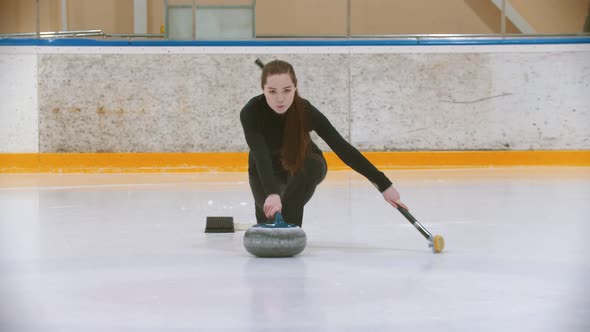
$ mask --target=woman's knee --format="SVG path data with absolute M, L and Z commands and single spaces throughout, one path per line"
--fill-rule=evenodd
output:
M 325 178 L 327 171 L 327 165 L 325 160 L 322 155 L 315 154 L 311 154 L 311 156 L 305 160 L 304 165 L 303 174 L 306 178 L 310 178 L 314 183 L 318 184 Z

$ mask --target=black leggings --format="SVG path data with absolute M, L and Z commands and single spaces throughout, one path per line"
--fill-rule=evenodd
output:
M 282 215 L 286 223 L 296 224 L 301 227 L 302 225 L 304 206 L 311 198 L 316 188 L 326 176 L 327 170 L 326 162 L 322 154 L 313 153 L 305 160 L 303 168 L 292 176 L 287 175 L 275 177 L 279 184 L 282 207 Z M 273 220 L 268 220 L 265 215 L 263 209 L 265 201 L 267 197 L 257 172 L 249 172 L 249 181 L 255 202 L 255 213 L 258 224 L 273 222 Z

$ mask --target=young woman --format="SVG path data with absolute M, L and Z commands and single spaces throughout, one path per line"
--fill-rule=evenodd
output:
M 323 114 L 307 101 L 299 96 L 297 89 L 297 80 L 293 67 L 285 61 L 275 60 L 265 65 L 262 70 L 261 83 L 263 94 L 252 98 L 241 111 L 240 117 L 247 143 L 250 149 L 249 158 L 249 180 L 255 203 L 255 212 L 258 223 L 268 223 L 277 212 L 281 212 L 286 222 L 302 226 L 304 206 L 312 196 L 318 184 L 325 178 L 327 171 L 326 162 L 321 151 L 310 138 L 310 131 L 314 131 L 321 137 L 343 162 L 372 182 L 382 194 L 385 200 L 394 207 L 398 205 L 405 206 L 400 200 L 400 196 L 390 180 L 342 137 Z

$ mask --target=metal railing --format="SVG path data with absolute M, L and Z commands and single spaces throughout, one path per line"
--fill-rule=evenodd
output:
M 16 33 L 0 34 L 0 38 L 35 38 L 33 37 L 42 38 L 71 38 L 94 37 L 103 37 L 106 35 L 100 30 L 80 30 L 76 31 L 64 31 L 42 32 Z
M 27 33 L 18 33 L 0 34 L 0 38 L 33 38 L 37 37 L 41 39 L 58 38 L 84 38 L 91 37 L 112 38 L 116 39 L 125 38 L 129 39 L 142 38 L 163 38 L 166 36 L 163 34 L 106 34 L 101 30 L 97 29 L 95 30 L 62 31 L 56 31 L 33 33 L 35 32 Z

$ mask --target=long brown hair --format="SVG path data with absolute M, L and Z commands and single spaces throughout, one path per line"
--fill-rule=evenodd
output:
M 311 140 L 308 129 L 308 116 L 307 111 L 297 89 L 295 89 L 294 101 L 286 113 L 285 127 L 283 135 L 283 140 L 281 150 L 281 162 L 283 167 L 292 175 L 301 169 L 310 149 L 310 142 Z M 280 60 L 275 60 L 268 63 L 263 67 L 261 79 L 261 86 L 263 90 L 268 76 L 272 75 L 288 73 L 295 87 L 297 87 L 297 79 L 292 65 L 287 62 Z

